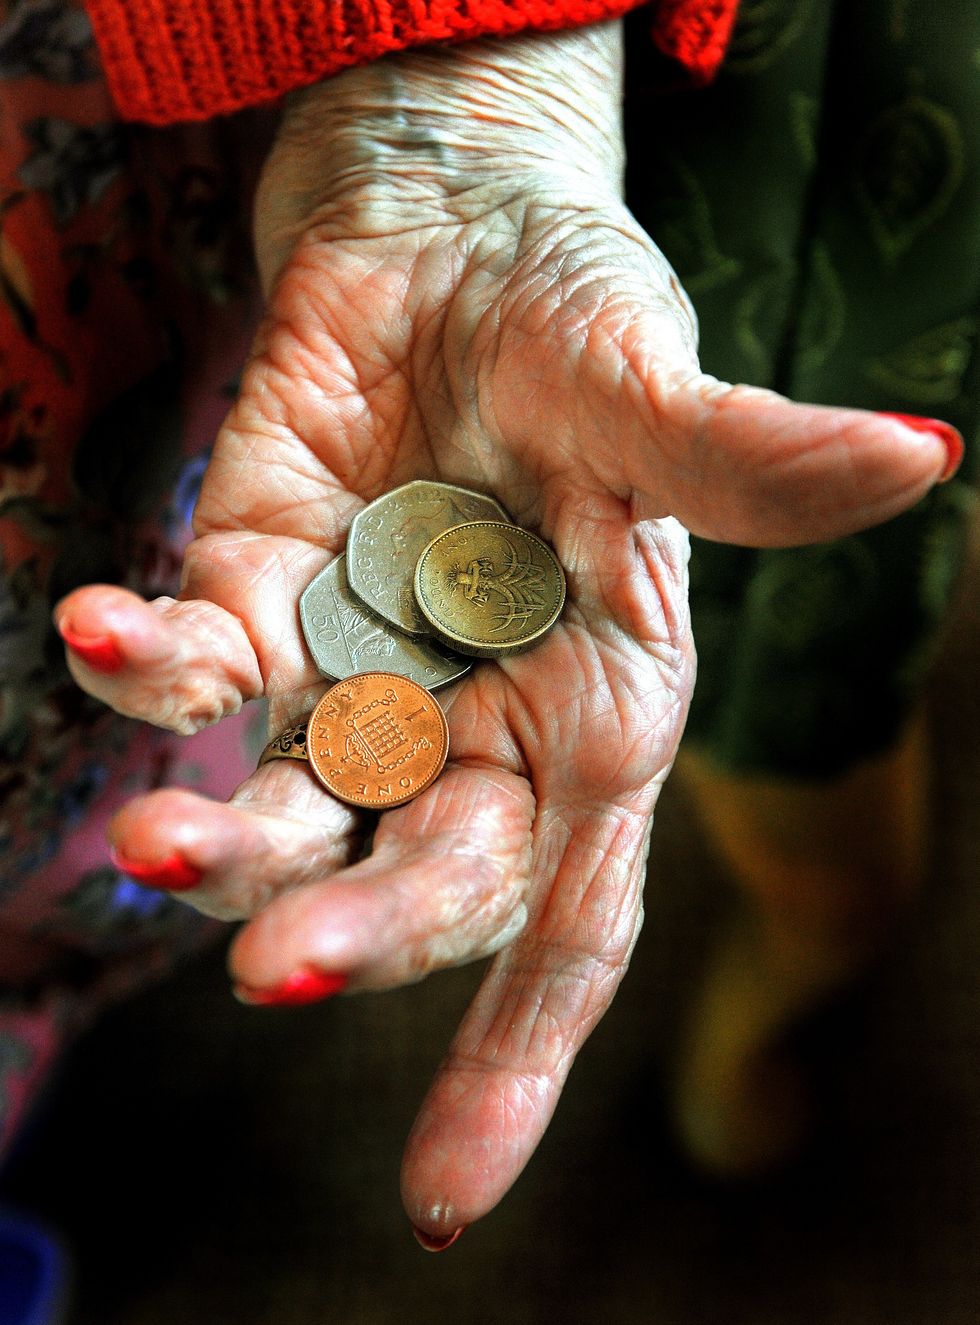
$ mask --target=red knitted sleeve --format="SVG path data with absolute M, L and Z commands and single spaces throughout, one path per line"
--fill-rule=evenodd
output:
M 653 41 L 664 54 L 676 60 L 687 72 L 693 82 L 700 84 L 709 82 L 722 63 L 734 24 L 739 0 L 660 0 L 653 27 Z
M 124 118 L 162 124 L 209 117 L 265 102 L 347 68 L 411 46 L 532 30 L 562 29 L 618 16 L 635 7 L 641 0 L 85 0 L 116 105 Z M 655 40 L 664 53 L 680 61 L 700 81 L 706 81 L 721 60 L 738 0 L 661 0 L 654 22 Z

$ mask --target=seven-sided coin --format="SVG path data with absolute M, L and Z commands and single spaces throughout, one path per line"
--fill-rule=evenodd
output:
M 314 578 L 300 598 L 300 617 L 305 639 L 319 671 L 329 678 L 343 679 L 361 672 L 378 668 L 407 677 L 430 690 L 445 685 L 466 673 L 472 665 L 469 660 L 451 653 L 432 640 L 408 636 L 374 614 L 353 595 L 348 584 L 345 556 L 338 556 Z M 404 570 L 407 579 L 411 578 L 413 566 Z
M 454 526 L 480 519 L 507 523 L 508 515 L 494 499 L 453 485 L 419 479 L 392 490 L 373 501 L 353 519 L 347 546 L 347 573 L 351 590 L 375 613 L 411 636 L 432 634 L 416 603 L 412 584 L 413 569 L 421 553 L 435 536 Z

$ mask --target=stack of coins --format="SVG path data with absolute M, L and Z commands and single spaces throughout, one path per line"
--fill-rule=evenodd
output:
M 307 726 L 306 756 L 317 777 L 338 799 L 379 809 L 402 803 L 421 793 L 440 772 L 448 751 L 448 732 L 441 708 L 428 692 L 461 678 L 471 667 L 470 657 L 499 658 L 529 647 L 548 631 L 559 617 L 565 598 L 564 572 L 552 551 L 536 536 L 514 525 L 495 499 L 453 485 L 416 480 L 379 497 L 360 512 L 352 523 L 346 551 L 316 576 L 300 598 L 300 617 L 305 640 L 321 674 L 341 681 L 321 698 Z

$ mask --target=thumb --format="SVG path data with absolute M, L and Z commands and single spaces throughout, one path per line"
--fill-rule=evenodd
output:
M 880 523 L 911 507 L 937 483 L 952 477 L 963 455 L 963 440 L 956 430 L 942 421 L 835 407 L 797 404 L 767 389 L 725 383 L 692 369 L 690 351 L 667 355 L 661 317 L 656 349 L 651 350 L 652 336 L 627 350 L 633 386 L 625 402 L 626 416 L 620 460 L 631 488 L 651 498 L 650 515 L 673 515 L 700 537 L 758 547 L 792 546 L 832 539 Z

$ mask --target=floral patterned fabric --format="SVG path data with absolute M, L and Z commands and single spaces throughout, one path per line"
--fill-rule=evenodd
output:
M 184 742 L 116 716 L 73 685 L 51 620 L 51 606 L 74 586 L 94 580 L 118 581 L 148 595 L 173 592 L 209 443 L 230 403 L 257 309 L 245 224 L 248 163 L 237 144 L 255 125 L 152 131 L 118 124 L 103 83 L 86 14 L 61 0 L 15 0 L 0 11 L 0 752 L 0 1150 L 64 1040 L 102 1001 L 167 966 L 214 929 L 181 903 L 139 887 L 110 864 L 105 839 L 107 819 L 133 793 L 167 782 L 225 797 L 255 763 L 248 756 L 243 718 Z

